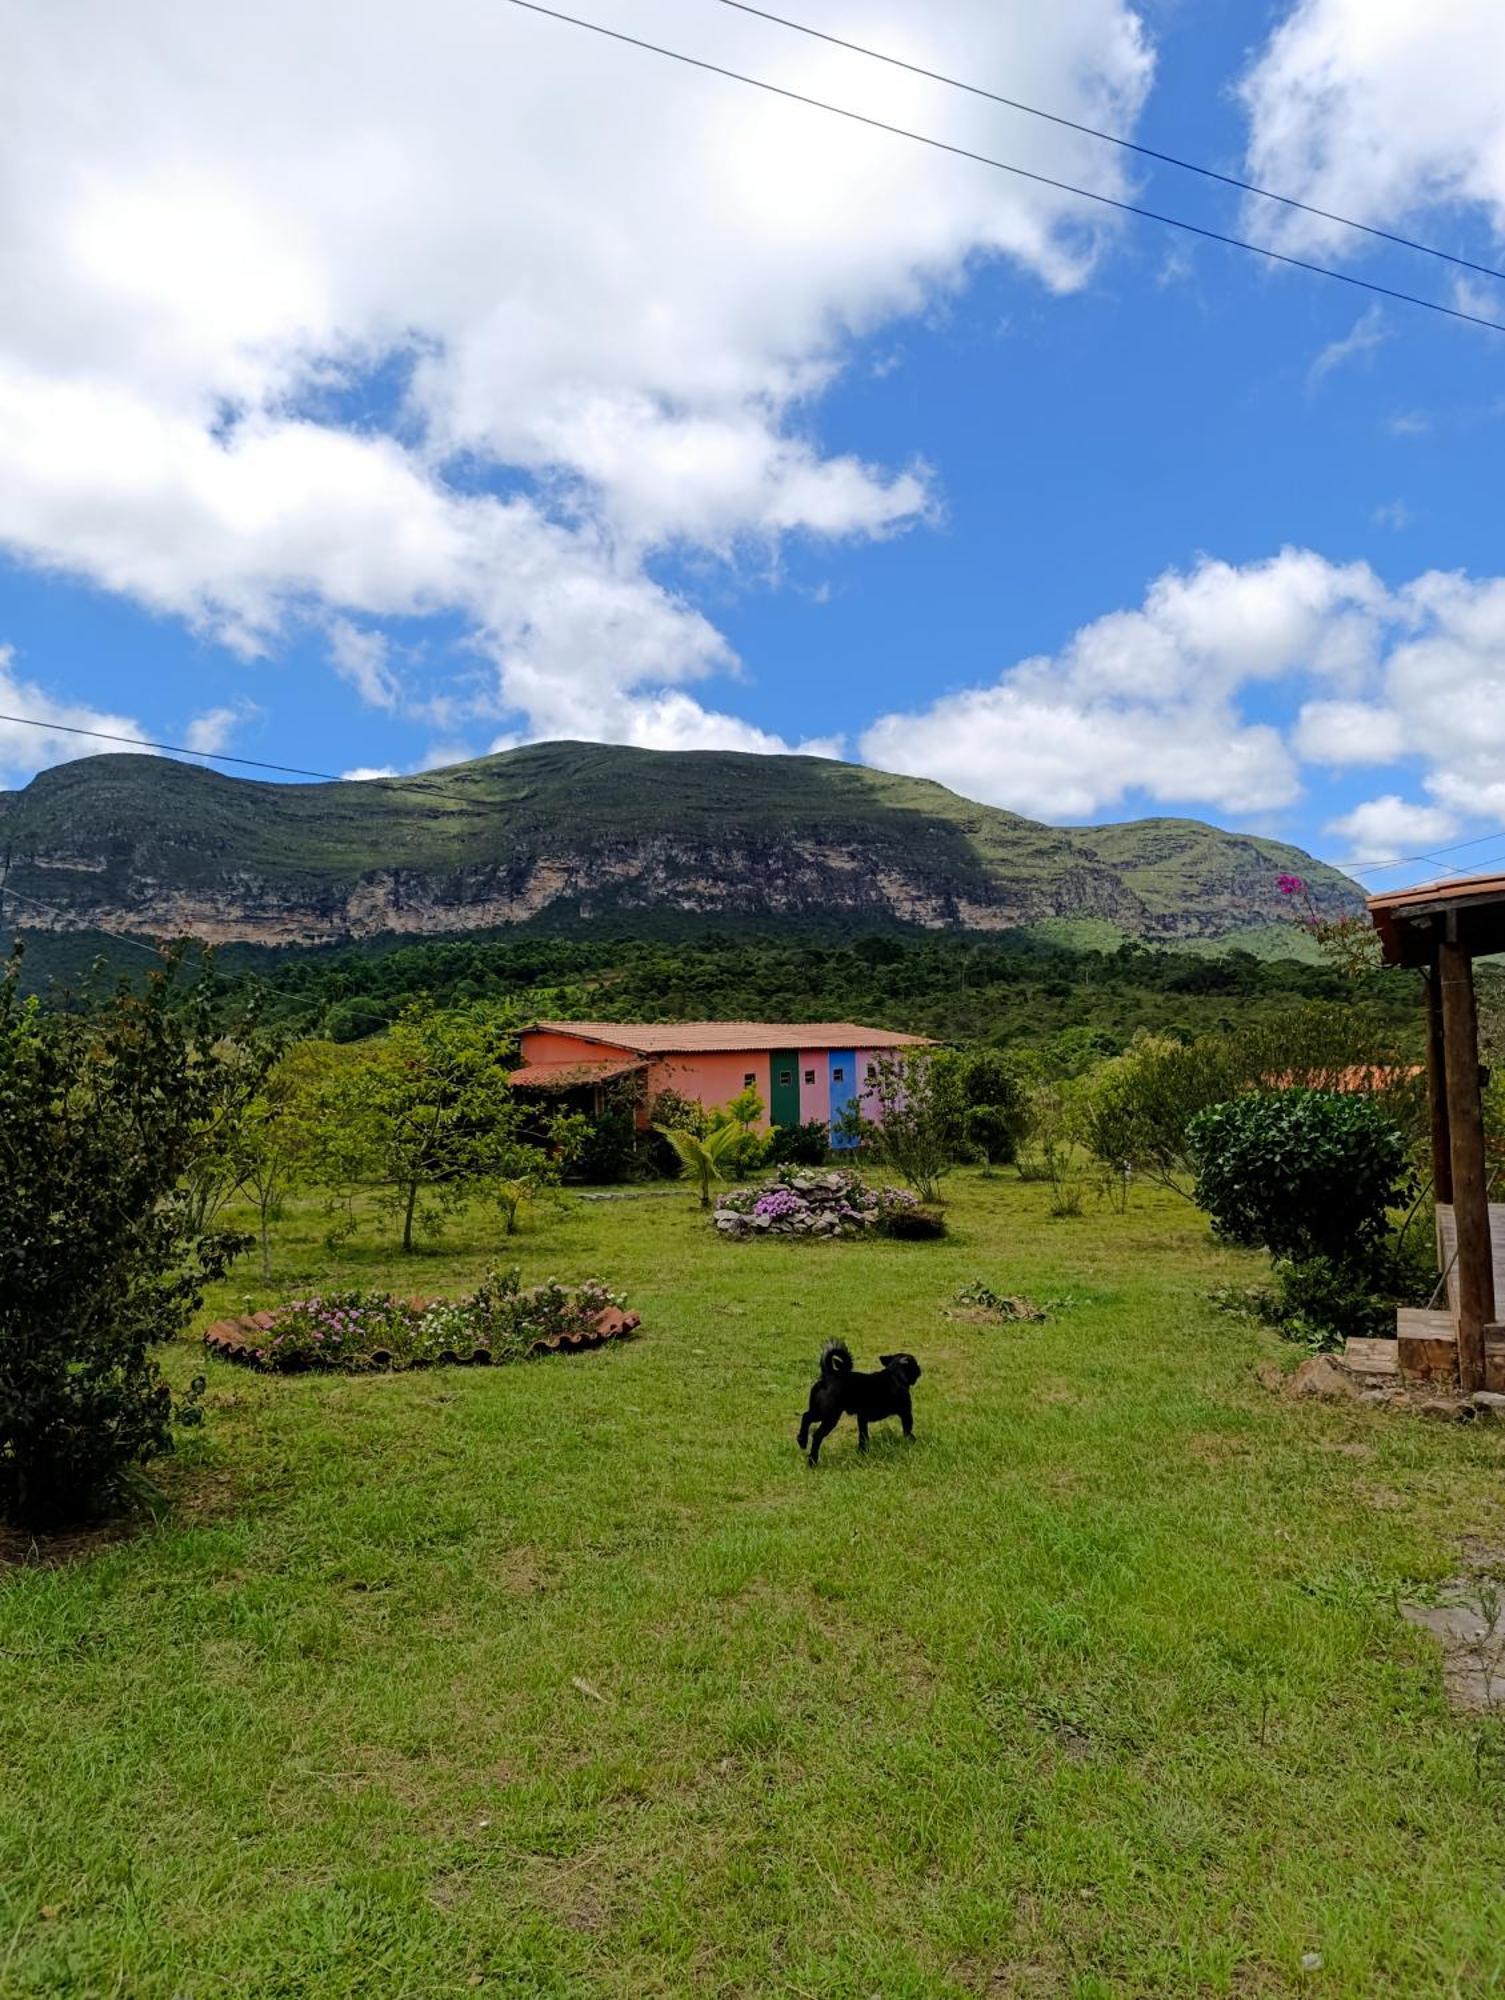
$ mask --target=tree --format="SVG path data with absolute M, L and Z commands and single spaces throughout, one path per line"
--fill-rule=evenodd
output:
M 920 1048 L 876 1056 L 872 1076 L 862 1096 L 872 1109 L 865 1117 L 858 1102 L 849 1103 L 837 1123 L 843 1135 L 867 1144 L 883 1164 L 903 1177 L 925 1203 L 938 1201 L 940 1181 L 953 1167 L 963 1143 L 964 1104 L 957 1060 L 948 1050 Z
M 1028 1133 L 1030 1121 L 1030 1088 L 1023 1064 L 1003 1051 L 983 1048 L 967 1052 L 960 1059 L 960 1086 L 964 1104 L 963 1125 L 965 1139 L 989 1167 L 1011 1164 L 1017 1157 L 1019 1147 Z
M 171 1448 L 174 1418 L 195 1406 L 175 1406 L 153 1350 L 182 1331 L 201 1302 L 203 1285 L 223 1274 L 248 1237 L 198 1227 L 187 1182 L 261 1082 L 257 1056 L 218 1035 L 205 982 L 184 994 L 178 953 L 137 994 L 124 985 L 103 1006 L 47 1011 L 20 996 L 17 959 L 0 983 L 0 1368 L 0 1512 L 29 1525 L 51 1525 L 85 1516 L 112 1500 L 130 1469 Z
M 459 1205 L 483 1181 L 504 1168 L 521 1118 L 507 1084 L 512 1048 L 487 1020 L 469 1013 L 442 1013 L 423 1000 L 410 1003 L 385 1035 L 355 1052 L 352 1061 L 331 1074 L 318 1100 L 317 1134 L 311 1151 L 320 1177 L 332 1188 L 346 1190 L 359 1183 L 377 1188 L 381 1210 L 401 1220 L 401 1251 L 412 1253 L 417 1222 L 433 1222 Z
M 734 1121 L 719 1126 L 702 1136 L 680 1128 L 656 1127 L 672 1148 L 684 1169 L 698 1177 L 699 1198 L 702 1209 L 711 1207 L 711 1182 L 724 1179 L 723 1164 L 742 1143 L 745 1137 L 744 1128 Z
M 1230 1096 L 1245 1080 L 1234 1050 L 1226 1039 L 1207 1038 L 1188 1044 L 1165 1038 L 1141 1036 L 1120 1056 L 1105 1064 L 1081 1085 L 1077 1102 L 1079 1131 L 1090 1154 L 1109 1174 L 1132 1170 L 1189 1199 L 1188 1126 L 1201 1110 Z
M 256 1209 L 262 1279 L 271 1277 L 270 1224 L 282 1215 L 287 1197 L 312 1156 L 320 1095 L 332 1073 L 333 1046 L 321 1041 L 303 1041 L 284 1050 L 268 1068 L 261 1090 L 246 1104 L 230 1138 L 227 1157 L 236 1177 L 236 1185 Z

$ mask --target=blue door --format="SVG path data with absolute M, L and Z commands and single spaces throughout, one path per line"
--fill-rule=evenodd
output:
M 837 1130 L 837 1122 L 848 1105 L 856 1101 L 860 1094 L 856 1073 L 855 1051 L 829 1051 L 829 1093 L 831 1128 L 831 1145 L 834 1150 L 851 1150 L 855 1143 Z

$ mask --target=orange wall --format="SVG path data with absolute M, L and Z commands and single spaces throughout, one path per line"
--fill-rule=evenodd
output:
M 631 1051 L 613 1045 L 552 1031 L 530 1030 L 521 1035 L 520 1060 L 526 1064 L 570 1063 L 582 1061 L 609 1061 L 618 1053 L 631 1055 Z
M 649 1060 L 646 1091 L 648 1106 L 658 1092 L 670 1089 L 711 1109 L 724 1105 L 744 1089 L 747 1075 L 752 1074 L 766 1111 L 760 1126 L 766 1130 L 770 1085 L 770 1054 L 766 1051 L 720 1053 L 676 1054 Z M 610 1060 L 617 1051 L 617 1045 L 588 1040 L 559 1031 L 529 1030 L 521 1036 L 520 1057 L 525 1064 L 542 1064 Z
M 709 1108 L 725 1105 L 745 1088 L 745 1078 L 753 1074 L 756 1088 L 764 1104 L 764 1116 L 759 1126 L 766 1130 L 770 1083 L 770 1054 L 766 1051 L 723 1053 L 677 1054 L 651 1061 L 648 1074 L 649 1100 L 661 1090 L 670 1089 Z

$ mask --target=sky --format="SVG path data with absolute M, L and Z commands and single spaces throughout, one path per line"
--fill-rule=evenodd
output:
M 0 709 L 53 727 L 0 722 L 0 787 L 104 746 L 57 726 L 106 730 L 344 775 L 409 772 L 544 738 L 828 754 L 936 779 L 971 797 L 1059 824 L 1178 814 L 1293 840 L 1383 888 L 1505 858 L 1505 336 L 1139 219 L 495 0 L 264 0 L 255 8 L 189 8 L 179 0 L 0 0 Z M 1055 1 L 1046 9 L 964 0 L 786 0 L 794 20 L 1486 265 L 1505 265 L 1505 10 L 1495 0 Z M 970 150 L 1505 324 L 1505 283 L 1185 173 L 710 0 L 571 0 L 589 20 Z

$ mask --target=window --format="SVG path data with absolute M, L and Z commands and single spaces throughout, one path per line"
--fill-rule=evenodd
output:
M 877 1073 L 875 1063 L 869 1062 L 866 1066 L 866 1079 L 869 1083 L 876 1081 Z
M 756 1087 L 756 1076 L 755 1072 L 749 1072 L 744 1075 L 744 1090 Z
M 844 1082 L 844 1068 L 838 1066 L 832 1068 L 832 1079 L 833 1083 L 839 1084 Z
M 807 1069 L 804 1073 L 804 1081 L 806 1085 L 814 1085 L 816 1078 L 816 1072 L 812 1069 Z
M 779 1072 L 779 1083 L 781 1088 L 790 1088 L 793 1084 L 793 1071 L 785 1069 Z

